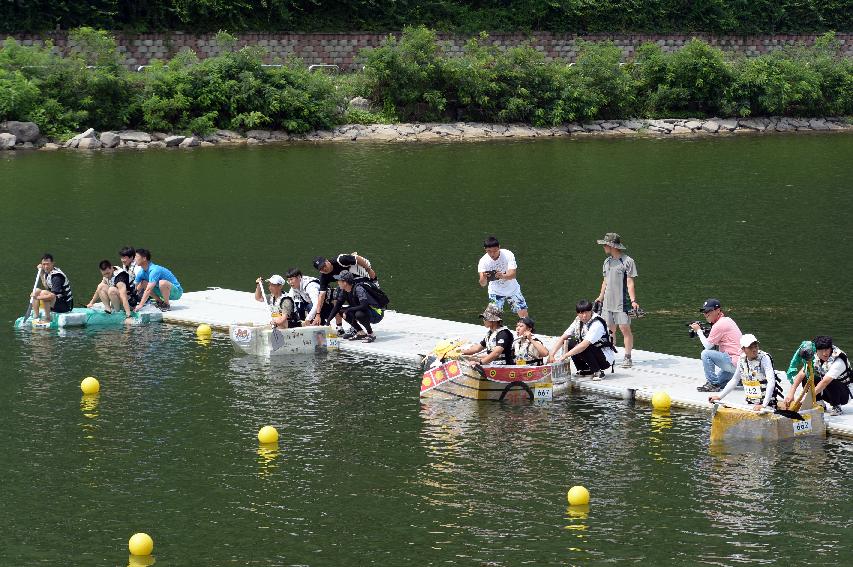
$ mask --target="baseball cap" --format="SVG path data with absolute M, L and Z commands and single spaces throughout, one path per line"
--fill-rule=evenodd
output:
M 313 263 L 314 268 L 319 270 L 325 263 L 327 261 L 325 257 L 319 256 L 318 256 L 314 258 Z
M 518 320 L 533 331 L 535 327 L 535 321 L 530 317 L 523 317 Z
M 276 274 L 269 277 L 266 281 L 270 283 L 270 284 L 279 285 L 283 285 L 285 282 L 284 278 L 280 275 Z
M 353 273 L 348 271 L 341 273 L 339 277 L 339 281 L 344 281 L 349 283 L 353 283 L 355 278 Z
M 759 342 L 757 338 L 756 338 L 754 334 L 746 334 L 741 337 L 740 341 L 740 345 L 742 348 L 746 348 L 750 346 L 755 343 Z
M 721 308 L 721 304 L 719 300 L 714 298 L 710 298 L 705 301 L 703 305 L 699 311 L 703 313 L 706 313 L 715 309 Z

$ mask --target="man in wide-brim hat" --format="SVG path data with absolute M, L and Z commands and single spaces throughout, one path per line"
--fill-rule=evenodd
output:
M 634 260 L 623 252 L 626 248 L 619 234 L 611 232 L 596 242 L 604 247 L 604 251 L 607 256 L 603 265 L 603 280 L 600 292 L 596 300 L 602 304 L 601 316 L 603 317 L 615 340 L 615 331 L 617 327 L 622 332 L 625 352 L 620 366 L 624 368 L 632 367 L 632 359 L 633 337 L 629 314 L 632 309 L 640 309 L 636 299 L 636 292 L 634 280 L 637 276 L 637 270 Z
M 473 355 L 485 351 L 485 355 L 478 357 L 479 364 L 514 364 L 514 356 L 512 347 L 514 339 L 512 333 L 502 322 L 502 311 L 495 304 L 489 304 L 480 316 L 483 321 L 483 325 L 489 330 L 483 340 L 461 351 L 462 355 Z

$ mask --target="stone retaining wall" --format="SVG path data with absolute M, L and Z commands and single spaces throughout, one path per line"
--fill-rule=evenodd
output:
M 697 37 L 727 52 L 754 56 L 800 42 L 809 45 L 814 44 L 817 35 L 765 35 L 747 36 L 696 34 L 594 34 L 581 36 L 572 34 L 556 34 L 548 32 L 491 34 L 489 42 L 506 47 L 529 43 L 545 54 L 546 58 L 573 62 L 577 56 L 579 41 L 612 41 L 621 48 L 626 59 L 632 57 L 637 47 L 646 42 L 657 42 L 666 51 L 677 50 L 693 37 Z M 338 34 L 306 33 L 246 33 L 238 35 L 238 46 L 255 45 L 265 48 L 269 53 L 268 64 L 289 56 L 298 56 L 307 64 L 337 65 L 343 70 L 359 69 L 358 53 L 362 48 L 379 46 L 387 34 L 342 33 Z M 116 38 L 127 65 L 132 68 L 148 64 L 154 59 L 166 59 L 185 49 L 192 49 L 202 58 L 218 54 L 214 33 L 197 35 L 180 32 L 149 34 L 133 34 L 118 32 Z M 76 49 L 64 31 L 44 34 L 15 34 L 11 36 L 25 45 L 43 45 L 46 39 L 53 41 L 56 51 L 62 53 Z M 451 55 L 460 53 L 468 37 L 439 34 L 446 52 Z M 853 33 L 837 34 L 843 55 L 853 57 Z

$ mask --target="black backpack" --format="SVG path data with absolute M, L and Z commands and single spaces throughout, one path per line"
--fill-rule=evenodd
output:
M 362 281 L 357 285 L 362 285 L 371 297 L 376 300 L 380 308 L 385 309 L 390 301 L 389 297 L 379 286 L 372 281 Z

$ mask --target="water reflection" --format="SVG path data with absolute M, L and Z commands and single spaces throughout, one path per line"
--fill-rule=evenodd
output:
M 150 555 L 148 556 L 140 556 L 130 555 L 128 559 L 128 567 L 147 567 L 155 564 L 156 562 L 155 557 Z
M 265 443 L 259 444 L 257 451 L 258 456 L 259 474 L 260 477 L 265 477 L 270 475 L 278 468 L 278 464 L 275 462 L 279 455 L 279 445 L 277 441 L 276 443 Z

